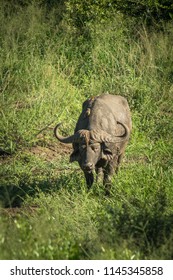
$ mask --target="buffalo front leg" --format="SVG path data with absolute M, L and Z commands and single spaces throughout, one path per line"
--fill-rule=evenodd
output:
M 103 181 L 103 171 L 102 167 L 97 167 L 95 168 L 97 176 L 96 177 L 96 182 L 98 183 L 102 183 Z
M 123 158 L 123 153 L 119 155 L 118 158 L 116 167 L 115 171 L 116 169 L 116 174 L 118 174 L 119 168 L 119 166 Z
M 117 167 L 117 162 L 115 161 L 113 162 L 109 162 L 105 168 L 104 171 L 104 178 L 103 183 L 105 187 L 106 193 L 106 195 L 109 195 L 110 193 L 112 182 L 112 177 L 114 174 Z
M 94 176 L 92 172 L 89 173 L 84 171 L 85 179 L 86 179 L 86 183 L 89 189 L 90 188 L 91 188 L 92 185 L 94 181 Z

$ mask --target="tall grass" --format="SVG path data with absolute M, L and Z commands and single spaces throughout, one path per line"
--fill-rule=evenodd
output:
M 64 18 L 60 22 L 54 9 L 47 14 L 45 7 L 32 3 L 14 11 L 1 0 L 0 23 L 1 40 L 0 85 L 0 167 L 0 199 L 1 203 L 0 232 L 0 259 L 27 259 L 145 259 L 149 258 L 171 259 L 173 255 L 172 241 L 173 209 L 172 205 L 173 193 L 173 146 L 171 133 L 172 129 L 173 57 L 172 41 L 173 33 L 172 25 L 167 24 L 162 26 L 162 30 L 148 29 L 145 25 L 137 26 L 135 22 L 119 14 L 103 23 L 87 24 L 85 34 L 81 34 Z M 118 176 L 113 178 L 112 195 L 105 199 L 103 186 L 95 184 L 91 190 L 87 191 L 82 173 L 75 164 L 69 166 L 68 159 L 69 151 L 56 143 L 49 128 L 54 126 L 58 122 L 63 122 L 63 133 L 72 133 L 84 99 L 105 92 L 119 94 L 127 98 L 132 112 L 133 131 L 126 155 Z M 38 154 L 32 153 L 32 147 L 41 147 Z M 54 154 L 50 156 L 47 149 L 53 148 Z M 46 151 L 47 157 L 41 154 Z

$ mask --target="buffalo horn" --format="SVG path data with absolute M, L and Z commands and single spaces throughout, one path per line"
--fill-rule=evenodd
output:
M 121 125 L 122 125 L 125 131 L 125 133 L 121 135 L 117 136 L 112 136 L 113 140 L 113 142 L 118 143 L 116 142 L 121 142 L 127 140 L 129 138 L 130 132 L 128 126 L 120 122 L 116 122 Z
M 125 131 L 125 133 L 121 135 L 116 135 L 116 136 L 109 134 L 108 133 L 104 131 L 100 131 L 99 136 L 98 142 L 116 143 L 121 142 L 122 142 L 128 139 L 130 134 L 129 129 L 125 124 L 118 122 L 117 123 L 121 125 L 122 125 Z M 98 140 L 94 141 L 97 142 L 97 141 Z
M 54 134 L 55 136 L 60 142 L 68 144 L 69 143 L 73 143 L 74 141 L 75 136 L 73 135 L 65 137 L 64 137 L 58 133 L 58 128 L 61 124 L 60 122 L 59 125 L 58 123 L 54 129 Z

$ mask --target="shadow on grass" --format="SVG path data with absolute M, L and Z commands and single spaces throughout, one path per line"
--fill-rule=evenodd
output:
M 55 191 L 59 191 L 64 188 L 70 191 L 79 190 L 81 186 L 79 182 L 79 178 L 78 174 L 75 172 L 71 174 L 60 174 L 58 177 L 54 178 L 50 178 L 48 177 L 47 179 L 43 178 L 42 179 L 34 178 L 33 177 L 32 182 L 29 177 L 25 176 L 25 178 L 21 178 L 18 183 L 19 184 L 15 184 L 5 183 L 6 184 L 0 186 L 0 204 L 1 206 L 6 208 L 11 207 L 20 207 L 24 201 L 28 196 L 33 197 L 37 195 L 40 191 L 44 193 L 50 193 Z
M 158 259 L 164 254 L 164 259 L 172 259 L 173 255 L 173 243 L 171 243 L 173 238 L 173 215 L 172 211 L 168 211 L 170 205 L 164 188 L 161 188 L 149 199 L 145 201 L 138 201 L 134 198 L 130 198 L 127 203 L 122 202 L 121 207 L 118 212 L 116 208 L 108 206 L 107 210 L 110 215 L 112 223 L 112 227 L 118 231 L 120 235 L 124 240 L 131 239 L 133 242 L 132 248 L 139 248 L 143 255 L 140 257 L 145 258 L 148 256 Z

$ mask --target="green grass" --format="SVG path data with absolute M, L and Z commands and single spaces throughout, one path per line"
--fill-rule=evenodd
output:
M 173 51 L 172 47 L 173 31 L 172 25 L 166 24 L 162 26 L 162 31 L 150 29 L 144 26 L 137 26 L 134 21 L 117 14 L 114 18 L 103 23 L 87 24 L 87 32 L 83 35 L 78 33 L 66 20 L 58 21 L 54 10 L 47 14 L 45 8 L 30 4 L 14 12 L 2 2 L 0 16 L 1 49 L 0 76 L 0 203 L 0 259 L 172 259 L 173 255 L 173 206 L 173 142 L 171 133 L 173 128 L 172 120 L 173 106 L 172 98 L 173 88 Z M 63 122 L 62 131 L 65 135 L 72 133 L 84 100 L 89 97 L 104 92 L 119 94 L 127 98 L 132 112 L 133 130 L 126 154 L 118 175 L 113 178 L 111 197 L 105 197 L 103 186 L 95 183 L 91 190 L 87 190 L 82 172 L 76 164 L 69 164 L 70 149 L 57 143 L 53 136 L 52 129 L 56 123 Z

